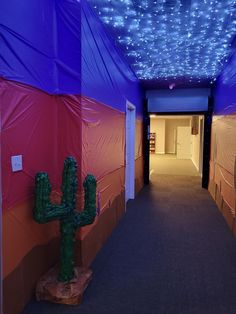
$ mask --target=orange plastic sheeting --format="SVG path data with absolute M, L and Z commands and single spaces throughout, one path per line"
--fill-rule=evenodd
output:
M 125 154 L 125 114 L 105 105 L 96 102 L 89 98 L 83 97 L 82 100 L 82 136 L 83 140 L 82 151 L 82 175 L 83 179 L 88 173 L 94 174 L 98 180 L 99 180 L 108 174 L 124 166 Z
M 236 115 L 234 114 L 232 115 L 222 116 L 218 116 L 214 117 L 213 121 L 212 130 L 211 153 L 210 172 L 210 179 L 214 181 L 217 185 L 224 200 L 230 208 L 235 217 L 236 206 L 235 171 L 236 144 L 235 138 L 236 130 Z
M 138 119 L 136 119 L 136 130 L 135 147 L 135 159 L 137 159 L 143 155 L 143 124 L 142 120 Z
M 3 195 L 3 209 L 5 210 L 20 204 L 33 196 L 34 192 L 34 178 L 37 171 L 47 171 L 50 177 L 51 182 L 54 188 L 58 190 L 61 184 L 61 175 L 63 166 L 63 162 L 66 156 L 71 155 L 75 156 L 80 166 L 81 150 L 81 117 L 80 96 L 53 96 L 25 85 L 11 82 L 0 79 L 0 90 L 2 121 L 2 128 L 1 132 L 2 142 L 2 173 Z M 17 172 L 12 172 L 11 165 L 11 155 L 22 155 L 23 159 L 23 171 Z
M 120 195 L 124 191 L 125 177 L 125 168 L 123 167 L 121 168 L 116 170 L 102 178 L 98 181 L 98 184 L 97 189 L 100 200 L 100 212 L 104 211 L 105 210 L 111 206 L 116 197 Z M 78 237 L 79 238 L 83 239 L 86 235 L 94 226 L 99 218 L 99 215 L 93 225 L 86 226 L 80 229 L 80 231 Z
M 17 206 L 10 210 L 5 211 L 3 214 L 3 273 L 5 277 L 13 271 L 21 261 L 26 254 L 31 251 L 31 249 L 37 245 L 42 245 L 47 243 L 53 238 L 58 236 L 59 232 L 58 224 L 56 222 L 52 222 L 49 224 L 44 224 L 42 225 L 37 223 L 32 219 L 32 215 L 33 199 L 22 204 Z

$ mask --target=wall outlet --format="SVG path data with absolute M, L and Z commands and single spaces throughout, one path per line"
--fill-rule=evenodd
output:
M 18 155 L 14 156 L 11 156 L 11 161 L 12 171 L 15 172 L 23 170 L 22 161 L 22 155 Z

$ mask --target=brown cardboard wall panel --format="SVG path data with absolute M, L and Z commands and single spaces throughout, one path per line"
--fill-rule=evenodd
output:
M 232 213 L 230 208 L 223 200 L 222 209 L 222 213 L 230 229 L 231 230 L 233 231 L 234 224 L 235 218 Z
M 135 159 L 137 159 L 143 155 L 143 121 L 140 119 L 136 119 L 136 127 L 135 144 Z
M 220 192 L 220 190 L 217 184 L 216 185 L 216 194 L 215 201 L 220 211 L 222 211 L 223 202 L 223 198 Z
M 28 200 L 23 203 L 11 209 L 7 210 L 3 213 L 3 268 L 4 278 L 10 274 L 21 262 L 24 257 L 31 252 L 33 248 L 38 246 L 45 245 L 55 238 L 59 236 L 59 227 L 57 222 L 52 222 L 49 224 L 43 224 L 43 225 L 36 223 L 33 219 L 32 209 L 34 205 L 32 200 Z
M 212 180 L 210 180 L 209 183 L 208 189 L 211 195 L 214 200 L 216 199 L 216 183 Z
M 110 207 L 104 210 L 99 217 L 98 221 L 93 227 L 80 241 L 81 245 L 80 246 L 80 260 L 77 262 L 82 266 L 89 267 L 97 254 L 102 247 L 113 230 L 116 226 L 123 215 L 125 211 L 125 198 L 124 193 L 122 193 L 114 199 Z
M 136 158 L 135 165 L 135 194 L 137 195 L 143 187 L 144 183 L 143 175 L 144 171 L 144 165 L 143 156 L 142 156 L 137 159 Z
M 235 177 L 235 166 L 236 146 L 236 142 L 235 138 L 236 134 L 236 114 L 230 114 L 232 115 L 216 116 L 213 119 L 212 129 L 211 150 L 210 173 L 210 182 L 208 188 L 218 207 L 222 213 L 229 227 L 235 235 L 236 233 L 235 219 L 236 217 L 236 200 Z
M 3 284 L 3 306 L 4 314 L 18 314 L 21 312 L 25 305 L 31 298 L 34 294 L 36 283 L 39 278 L 43 274 L 52 266 L 58 261 L 59 257 L 59 238 L 51 240 L 47 245 L 35 246 L 21 261 L 17 267 L 4 279 Z

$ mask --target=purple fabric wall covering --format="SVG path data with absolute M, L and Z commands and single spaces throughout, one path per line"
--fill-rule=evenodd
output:
M 2 0 L 0 4 L 0 75 L 6 79 L 17 81 L 36 87 L 52 94 L 80 94 L 81 80 L 80 35 L 81 22 L 80 19 L 80 5 L 79 1 L 73 0 L 46 0 L 36 1 L 26 0 L 22 1 L 14 0 Z
M 88 96 L 98 101 L 115 108 L 121 111 L 125 111 L 126 101 L 127 99 L 136 106 L 137 117 L 142 115 L 142 94 L 140 84 L 138 80 L 121 53 L 115 46 L 113 41 L 107 32 L 104 26 L 89 5 L 86 0 L 82 0 L 81 3 L 81 16 L 82 24 L 81 29 L 82 51 L 82 95 Z
M 2 0 L 0 6 L 0 76 L 6 79 L 21 82 L 40 89 L 51 94 L 81 94 L 81 76 L 82 78 L 82 94 L 124 112 L 127 99 L 137 107 L 137 114 L 141 116 L 142 106 L 142 96 L 139 82 L 122 55 L 118 52 L 111 38 L 107 34 L 103 25 L 85 0 L 80 1 L 74 0 L 52 0 L 32 1 Z M 81 3 L 83 8 L 81 24 Z M 82 28 L 82 39 L 81 36 L 81 26 Z
M 220 76 L 218 77 L 214 91 L 214 97 L 215 101 L 214 112 L 215 114 L 224 115 L 229 114 L 236 113 L 236 51 L 232 56 L 229 62 L 223 70 Z

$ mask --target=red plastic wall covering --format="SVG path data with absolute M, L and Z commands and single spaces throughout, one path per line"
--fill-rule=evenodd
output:
M 36 224 L 33 220 L 32 214 L 34 191 L 34 177 L 39 170 L 48 172 L 54 192 L 53 197 L 60 201 L 61 176 L 64 158 L 69 155 L 75 156 L 79 166 L 78 177 L 81 188 L 83 179 L 89 172 L 97 176 L 101 211 L 108 207 L 116 197 L 124 191 L 125 121 L 125 114 L 88 98 L 79 96 L 57 96 L 48 94 L 29 86 L 0 79 L 0 89 L 2 120 L 2 162 L 3 184 L 3 208 L 4 212 L 3 219 L 4 228 L 3 232 L 4 252 L 4 276 L 10 273 L 27 253 L 35 246 L 44 244 L 59 234 L 57 224 L 47 224 L 43 226 Z M 23 155 L 23 171 L 17 172 L 11 172 L 11 155 Z M 81 196 L 79 192 L 79 209 L 81 209 Z M 79 234 L 82 236 L 90 229 L 88 228 Z M 141 145 L 139 142 L 137 152 L 138 157 Z M 140 141 L 141 137 L 137 137 L 136 141 Z
M 67 155 L 71 155 L 75 156 L 80 167 L 81 163 L 81 117 L 80 96 L 57 96 L 49 95 L 36 89 L 24 85 L 3 80 L 0 80 L 0 90 L 2 121 L 2 157 L 3 209 L 6 210 L 20 203 L 33 196 L 34 190 L 34 177 L 36 172 L 41 171 L 48 171 L 52 185 L 57 191 L 60 187 L 61 183 L 61 175 L 64 159 Z M 23 155 L 23 171 L 17 172 L 12 172 L 11 167 L 11 155 Z
M 125 132 L 125 114 L 111 108 L 98 103 L 88 98 L 77 96 L 52 96 L 30 87 L 23 85 L 1 80 L 0 84 L 2 119 L 2 140 L 3 154 L 2 158 L 3 176 L 3 209 L 10 208 L 33 196 L 34 190 L 34 176 L 37 171 L 48 171 L 53 188 L 59 191 L 61 183 L 61 175 L 64 158 L 69 155 L 75 156 L 82 171 L 82 179 L 89 173 L 93 173 L 98 180 L 110 173 L 124 166 Z M 14 173 L 11 169 L 11 155 L 23 155 L 23 171 Z
M 83 179 L 88 173 L 93 173 L 98 180 L 117 169 L 124 167 L 125 163 L 124 159 L 125 155 L 125 114 L 116 110 L 111 107 L 100 104 L 89 98 L 84 97 L 81 99 L 82 109 L 82 136 L 83 140 L 82 151 L 82 175 Z

